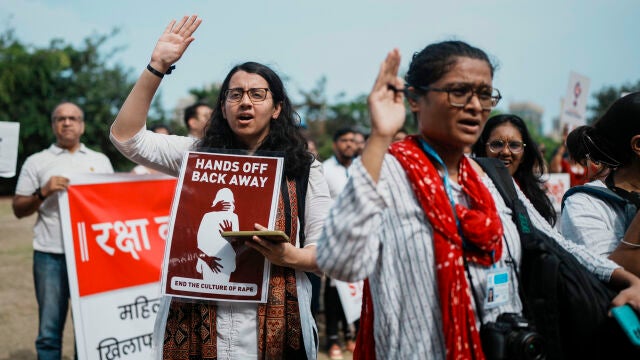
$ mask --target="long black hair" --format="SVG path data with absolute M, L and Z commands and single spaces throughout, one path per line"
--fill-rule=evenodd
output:
M 550 200 L 543 189 L 543 181 L 541 177 L 545 169 L 544 161 L 537 144 L 530 135 L 525 123 L 521 118 L 515 115 L 507 114 L 503 114 L 489 118 L 478 141 L 472 147 L 472 152 L 478 157 L 487 157 L 487 148 L 486 144 L 493 130 L 497 127 L 503 124 L 508 123 L 512 124 L 520 133 L 525 144 L 522 160 L 515 172 L 513 176 L 516 181 L 525 195 L 531 202 L 536 210 L 553 226 L 556 221 L 556 212 Z
M 247 149 L 247 145 L 241 142 L 232 131 L 226 119 L 223 118 L 222 108 L 225 101 L 225 94 L 228 89 L 231 78 L 237 71 L 244 71 L 251 74 L 257 74 L 266 80 L 269 85 L 269 91 L 272 95 L 274 105 L 280 104 L 281 110 L 278 118 L 270 120 L 269 133 L 256 151 L 275 151 L 284 152 L 285 156 L 284 171 L 286 177 L 291 179 L 303 176 L 314 159 L 307 149 L 307 143 L 300 131 L 300 116 L 294 111 L 281 79 L 273 70 L 262 64 L 254 62 L 246 62 L 232 68 L 222 84 L 218 98 L 211 119 L 199 144 L 199 148 L 236 149 Z

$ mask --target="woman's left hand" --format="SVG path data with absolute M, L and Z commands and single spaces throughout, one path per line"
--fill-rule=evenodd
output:
M 298 248 L 288 242 L 274 242 L 258 236 L 254 236 L 249 240 L 245 241 L 246 245 L 258 251 L 272 263 L 279 266 L 289 267 L 298 270 L 319 273 L 319 271 L 316 260 L 316 246 L 307 246 L 303 248 Z M 270 230 L 259 224 L 255 224 L 254 228 L 261 231 Z
M 258 236 L 253 236 L 251 240 L 245 241 L 245 244 L 261 253 L 271 262 L 276 265 L 283 266 L 289 266 L 293 263 L 292 258 L 294 258 L 297 248 L 287 242 L 274 242 Z M 259 224 L 255 224 L 255 229 L 260 231 L 267 230 L 267 228 Z

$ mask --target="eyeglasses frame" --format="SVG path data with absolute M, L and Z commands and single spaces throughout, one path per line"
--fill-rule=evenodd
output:
M 471 88 L 471 92 L 464 104 L 453 103 L 451 99 L 451 92 L 458 90 L 454 88 L 439 88 L 428 86 L 416 86 L 416 88 L 422 91 L 426 92 L 430 91 L 441 92 L 447 93 L 447 97 L 450 105 L 457 108 L 464 108 L 471 100 L 474 95 L 478 97 L 478 101 L 480 99 L 478 96 L 478 89 L 469 87 Z M 491 91 L 493 94 L 493 91 L 497 92 L 497 95 L 491 95 L 492 105 L 488 108 L 482 107 L 483 110 L 489 111 L 496 107 L 499 102 L 502 98 L 500 91 L 496 88 L 491 87 Z
M 251 88 L 247 90 L 245 90 L 241 88 L 232 88 L 225 90 L 224 97 L 225 101 L 229 102 L 230 103 L 240 103 L 246 94 L 252 104 L 264 102 L 267 98 L 268 94 L 271 90 L 268 88 Z M 256 101 L 249 96 L 249 92 L 253 91 L 254 90 L 265 90 L 265 95 L 264 99 Z M 229 100 L 228 96 L 230 91 L 232 91 L 233 90 L 242 90 L 242 95 L 238 101 L 235 101 Z
M 490 142 L 487 142 L 486 145 L 489 149 L 489 151 L 496 154 L 502 152 L 505 148 L 505 147 L 509 149 L 509 151 L 513 154 L 518 154 L 523 153 L 525 149 L 527 144 L 521 141 L 506 141 L 498 139 Z M 491 143 L 498 142 L 498 141 L 503 143 L 499 151 L 494 151 L 491 146 Z M 522 147 L 520 151 L 515 151 L 511 148 L 510 144 L 512 143 L 519 143 L 523 146 Z

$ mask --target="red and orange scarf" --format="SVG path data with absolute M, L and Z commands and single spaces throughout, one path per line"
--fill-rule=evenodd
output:
M 442 179 L 437 169 L 421 147 L 417 136 L 411 136 L 402 141 L 393 143 L 388 150 L 398 160 L 405 171 L 417 198 L 423 209 L 427 220 L 432 225 L 435 260 L 447 355 L 447 359 L 484 359 L 479 335 L 472 306 L 470 289 L 466 278 L 463 257 L 466 261 L 488 266 L 501 257 L 503 228 L 493 198 L 466 157 L 462 156 L 459 166 L 458 182 L 470 200 L 469 208 L 456 203 L 454 213 Z M 373 308 L 369 292 L 365 291 L 361 324 L 362 333 L 358 336 L 358 350 L 353 358 L 372 359 L 374 354 L 372 337 L 373 321 Z M 460 224 L 460 230 L 456 223 L 456 216 Z

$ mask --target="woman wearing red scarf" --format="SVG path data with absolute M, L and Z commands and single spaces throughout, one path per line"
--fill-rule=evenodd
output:
M 464 156 L 464 150 L 478 139 L 491 110 L 500 99 L 500 93 L 492 86 L 493 66 L 483 51 L 458 41 L 449 41 L 430 45 L 414 55 L 404 82 L 397 75 L 401 56 L 396 49 L 388 54 L 368 99 L 371 121 L 371 136 L 360 160 L 353 162 L 350 180 L 331 210 L 318 244 L 317 259 L 320 268 L 336 279 L 354 281 L 368 278 L 371 301 L 365 303 L 356 358 L 367 359 L 485 359 L 479 335 L 480 324 L 495 321 L 501 313 L 522 313 L 514 267 L 519 264 L 521 251 L 519 236 L 508 209 L 492 182 L 475 162 Z M 520 191 L 519 196 L 527 206 L 534 225 L 557 240 L 602 280 L 615 282 L 625 289 L 615 300 L 616 305 L 635 301 L 640 306 L 640 280 L 608 260 L 600 258 L 562 238 L 537 212 Z M 419 127 L 419 134 L 392 144 L 393 135 L 403 126 L 405 116 L 404 93 Z M 372 314 L 373 324 L 365 324 Z

